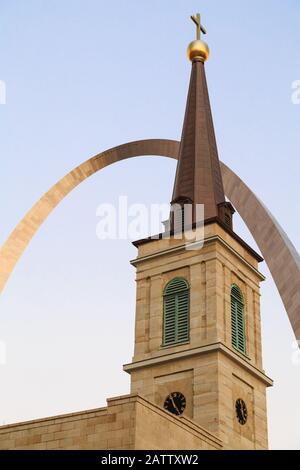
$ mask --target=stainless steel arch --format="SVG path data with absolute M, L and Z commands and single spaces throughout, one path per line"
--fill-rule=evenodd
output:
M 269 268 L 282 299 L 296 337 L 300 339 L 300 260 L 299 255 L 286 235 L 273 216 L 263 204 L 238 176 L 225 165 L 221 163 L 222 176 L 226 195 L 235 207 L 248 227 L 261 251 Z M 169 157 L 177 159 L 179 147 L 179 142 L 170 140 L 153 139 L 128 143 L 105 151 L 87 160 L 62 178 L 43 195 L 18 224 L 0 249 L 0 293 L 3 289 L 10 275 L 27 246 L 41 225 L 58 204 L 77 186 L 87 178 L 108 165 L 129 158 L 148 155 Z

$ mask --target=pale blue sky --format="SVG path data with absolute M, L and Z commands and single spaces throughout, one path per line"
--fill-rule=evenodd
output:
M 211 49 L 211 57 L 206 67 L 220 158 L 240 175 L 272 211 L 299 251 L 300 225 L 298 220 L 300 107 L 291 103 L 292 82 L 300 79 L 300 5 L 298 0 L 243 0 L 170 1 L 34 0 L 0 0 L 0 79 L 7 83 L 7 105 L 0 105 L 0 152 L 1 158 L 0 189 L 1 245 L 22 216 L 45 191 L 68 171 L 94 154 L 127 141 L 145 138 L 180 138 L 190 70 L 186 55 L 187 44 L 194 38 L 194 27 L 188 16 L 200 10 L 208 33 L 206 39 Z M 99 241 L 96 237 L 96 208 L 102 202 L 116 202 L 119 195 L 127 195 L 130 202 L 166 202 L 170 200 L 176 163 L 166 159 L 140 158 L 114 165 L 95 175 L 75 190 L 47 220 L 23 256 L 0 299 L 0 340 L 7 343 L 7 364 L 0 366 L 0 424 L 105 405 L 105 398 L 128 393 L 130 379 L 122 370 L 122 364 L 130 361 L 132 356 L 135 300 L 134 270 L 128 263 L 137 253 L 129 241 Z M 275 381 L 274 388 L 268 392 L 270 443 L 272 448 L 300 448 L 299 418 L 300 367 L 291 361 L 293 336 L 282 304 L 266 266 L 262 263 L 261 270 L 268 277 L 262 288 L 262 308 L 264 363 L 266 371 Z M 243 225 L 236 216 L 236 231 L 254 246 L 253 241 Z

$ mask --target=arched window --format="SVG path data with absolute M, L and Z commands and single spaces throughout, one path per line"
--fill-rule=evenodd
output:
M 231 290 L 231 322 L 232 342 L 232 346 L 239 351 L 245 354 L 246 352 L 245 322 L 244 307 L 244 301 L 242 293 L 239 287 L 235 285 L 232 285 Z
M 189 284 L 184 278 L 175 278 L 169 282 L 165 288 L 164 293 L 164 307 L 163 330 L 163 346 L 173 345 L 188 342 L 189 340 Z

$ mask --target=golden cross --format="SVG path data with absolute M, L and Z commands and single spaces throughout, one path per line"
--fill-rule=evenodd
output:
M 197 30 L 197 40 L 200 40 L 201 35 L 201 31 L 204 34 L 206 34 L 206 30 L 201 24 L 201 17 L 199 13 L 195 15 L 192 15 L 191 17 L 192 21 L 196 24 Z

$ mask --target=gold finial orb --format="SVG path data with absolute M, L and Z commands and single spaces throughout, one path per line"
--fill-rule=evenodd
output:
M 208 59 L 210 51 L 208 46 L 204 41 L 200 40 L 193 40 L 189 45 L 187 50 L 187 54 L 190 61 L 193 61 L 194 59 L 198 59 L 203 61 L 204 62 Z
M 200 60 L 204 62 L 208 59 L 210 51 L 208 46 L 205 42 L 201 40 L 201 33 L 206 34 L 206 28 L 202 25 L 201 20 L 201 16 L 199 12 L 195 15 L 191 16 L 192 21 L 196 24 L 196 40 L 191 42 L 188 47 L 187 52 L 188 57 L 190 61 L 196 60 Z

